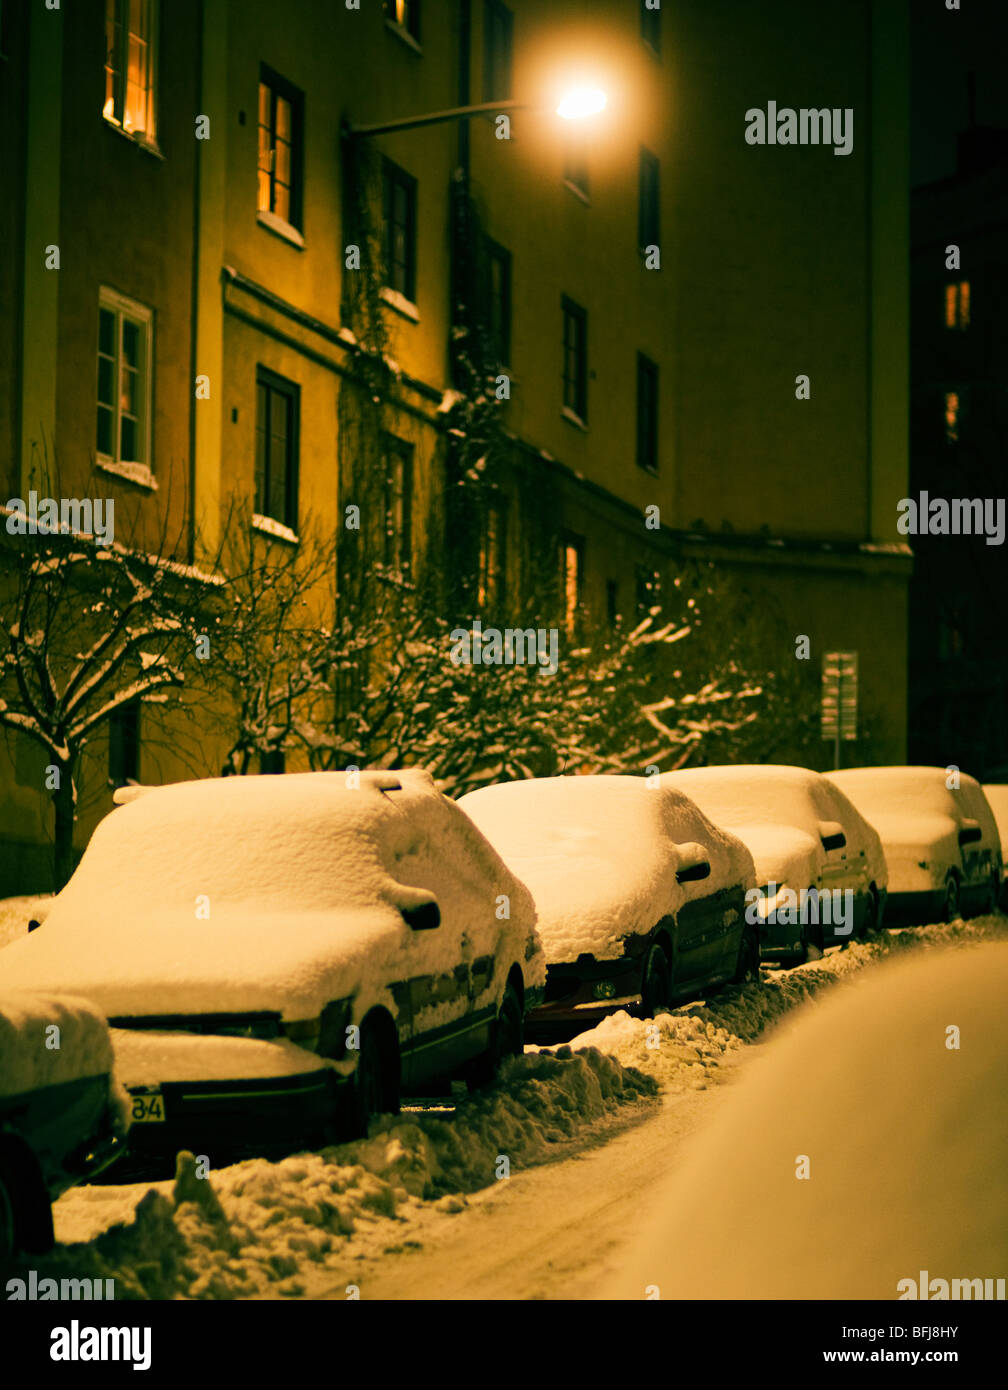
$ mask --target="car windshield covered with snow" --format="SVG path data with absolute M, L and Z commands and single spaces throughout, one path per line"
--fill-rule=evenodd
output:
M 736 833 L 753 853 L 758 881 L 764 891 L 761 913 L 763 954 L 804 959 L 811 949 L 849 939 L 856 932 L 879 928 L 885 908 L 888 872 L 879 836 L 846 796 L 820 774 L 804 768 L 784 765 L 739 765 L 689 769 L 664 775 L 663 780 L 691 796 L 712 820 Z M 792 922 L 791 900 L 804 892 L 806 907 Z M 831 895 L 819 912 L 819 899 L 827 892 Z
M 891 905 L 898 914 L 916 921 L 951 920 L 961 912 L 992 910 L 1000 887 L 1001 845 L 994 816 L 978 782 L 956 768 L 892 766 L 888 767 L 847 769 L 828 774 L 828 779 L 842 790 L 874 826 L 881 837 L 889 867 Z
M 99 825 L 78 868 L 39 929 L 3 952 L 6 981 L 72 989 L 94 1001 L 118 1029 L 160 1034 L 164 1082 L 249 1080 L 249 1070 L 286 1077 L 283 1087 L 313 1092 L 320 1107 L 337 1078 L 372 1087 L 359 1101 L 373 1112 L 398 1104 L 399 1087 L 420 1087 L 490 1059 L 502 1037 L 511 1051 L 520 1045 L 522 1015 L 544 983 L 545 969 L 530 896 L 464 814 L 421 771 L 361 775 L 353 786 L 342 772 L 193 781 L 150 790 L 118 807 Z M 237 1036 L 261 1049 L 255 1059 L 221 1051 L 220 1038 Z M 216 1062 L 207 1063 L 207 1047 L 179 1051 L 178 1034 L 215 1039 Z M 148 1086 L 152 1065 L 150 1036 L 132 1050 Z M 161 1123 L 167 1100 L 151 1115 L 134 1113 L 135 1121 Z M 357 1063 L 367 1051 L 366 1077 Z
M 518 781 L 480 789 L 461 798 L 460 804 L 532 892 L 549 967 L 546 1005 L 532 1020 L 537 1032 L 550 1022 L 561 1026 L 640 999 L 651 1009 L 676 997 L 733 977 L 739 968 L 751 974 L 742 910 L 744 892 L 754 882 L 751 856 L 739 840 L 717 827 L 682 793 L 629 776 L 575 776 Z

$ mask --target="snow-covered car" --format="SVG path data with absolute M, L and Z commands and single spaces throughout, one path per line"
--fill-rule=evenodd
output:
M 848 769 L 826 774 L 872 823 L 880 834 L 889 868 L 891 910 L 896 917 L 917 922 L 950 921 L 964 913 L 991 911 L 996 904 L 1000 887 L 1001 845 L 995 818 L 978 782 L 967 774 L 946 768 L 917 766 L 888 766 Z
M 714 826 L 682 793 L 634 777 L 612 775 L 529 779 L 486 787 L 463 796 L 459 803 L 533 894 L 548 965 L 545 1001 L 529 1018 L 529 1035 L 545 1038 L 589 1026 L 611 1011 L 642 1003 L 646 1013 L 727 982 L 759 979 L 757 931 L 744 922 L 744 895 L 754 882 L 752 858 L 742 842 Z
M 760 895 L 754 905 L 759 921 L 761 954 L 769 958 L 804 961 L 816 950 L 880 929 L 886 905 L 888 870 L 879 835 L 838 788 L 820 774 L 803 768 L 783 765 L 737 765 L 690 769 L 663 775 L 662 780 L 691 797 L 714 822 L 741 838 L 753 855 Z
M 51 1202 L 74 1184 L 95 1176 L 122 1154 L 128 1125 L 126 1097 L 115 1081 L 112 1044 L 106 1022 L 92 1006 L 80 999 L 4 989 L 0 994 L 0 1259 L 19 1251 L 41 1254 L 53 1244 Z
M 1008 784 L 984 783 L 982 789 L 993 814 L 998 830 L 1001 846 L 1001 863 L 1000 867 L 1001 881 L 999 899 L 999 905 L 1002 911 L 1008 912 Z
M 133 1096 L 133 1149 L 161 1154 L 182 1146 L 213 1155 L 281 1149 L 319 1137 L 365 1133 L 372 1114 L 398 1110 L 401 1091 L 427 1093 L 450 1078 L 489 1077 L 502 1056 L 522 1051 L 524 1013 L 540 999 L 546 971 L 531 896 L 457 806 L 437 791 L 429 775 L 417 770 L 392 773 L 312 773 L 202 780 L 153 788 L 117 807 L 99 824 L 72 879 L 53 903 L 43 926 L 2 953 L 5 983 L 68 988 L 92 1000 L 113 1026 L 120 1074 Z

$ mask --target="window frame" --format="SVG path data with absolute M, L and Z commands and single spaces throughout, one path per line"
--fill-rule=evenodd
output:
M 300 452 L 300 385 L 281 375 L 260 363 L 256 364 L 255 448 L 253 473 L 254 491 L 254 517 L 260 517 L 284 527 L 296 535 L 298 526 Z M 259 481 L 259 437 L 261 428 L 269 439 L 272 416 L 271 398 L 274 394 L 282 396 L 289 402 L 290 408 L 284 493 L 285 513 L 284 517 L 274 517 L 268 509 L 271 487 L 269 449 L 265 451 L 261 493 Z M 265 389 L 268 415 L 266 422 L 260 422 L 259 405 L 259 388 Z
M 96 419 L 95 456 L 98 464 L 113 471 L 125 469 L 144 470 L 149 476 L 153 476 L 153 440 L 154 310 L 133 300 L 107 286 L 99 285 L 98 328 L 96 351 Z M 141 394 L 142 422 L 138 422 L 137 437 L 142 447 L 142 457 L 130 459 L 120 458 L 122 439 L 122 356 L 123 322 L 127 319 L 141 329 L 143 348 L 142 390 Z M 103 402 L 100 396 L 99 363 L 106 355 L 101 352 L 101 314 L 103 310 L 115 315 L 116 339 L 114 363 L 113 403 Z M 102 453 L 98 446 L 97 419 L 101 408 L 113 410 L 114 454 Z
M 286 227 L 303 236 L 304 228 L 304 155 L 305 99 L 303 91 L 265 63 L 261 62 L 257 87 L 256 115 L 257 119 L 257 176 L 256 199 L 257 212 L 261 219 L 273 219 L 282 227 Z M 289 194 L 289 216 L 285 217 L 275 210 L 276 166 L 276 109 L 278 96 L 287 102 L 291 112 L 291 164 Z M 259 175 L 266 171 L 260 166 L 259 133 L 264 128 L 259 117 L 260 89 L 265 86 L 270 94 L 269 132 L 271 157 L 269 171 L 270 184 L 269 207 L 260 207 Z
M 484 0 L 483 27 L 483 98 L 484 102 L 503 101 L 512 98 L 514 55 L 514 13 L 500 0 Z M 503 73 L 506 77 L 504 84 L 505 90 L 497 90 L 494 78 Z M 503 56 L 495 50 L 495 40 L 499 41 L 503 35 Z
M 139 696 L 125 704 L 118 705 L 110 713 L 108 722 L 109 736 L 109 750 L 108 781 L 114 788 L 140 782 L 140 775 L 142 744 L 141 725 L 142 700 Z M 127 734 L 130 739 L 129 745 L 125 740 Z M 128 770 L 129 766 L 133 767 L 133 772 Z
M 382 208 L 385 233 L 383 250 L 384 256 L 383 272 L 385 277 L 384 288 L 395 294 L 401 295 L 405 301 L 415 307 L 417 303 L 418 259 L 418 184 L 416 178 L 389 158 L 383 156 L 382 171 Z M 392 192 L 397 186 L 403 190 L 407 199 L 407 218 L 405 276 L 405 289 L 394 283 L 394 224 L 391 215 Z
M 129 64 L 130 32 L 128 20 L 128 0 L 105 0 L 104 19 L 106 30 L 110 19 L 119 26 L 119 38 L 112 98 L 113 108 L 111 114 L 106 111 L 109 99 L 106 94 L 102 106 L 102 118 L 109 126 L 128 138 L 155 151 L 159 150 L 157 138 L 158 116 L 161 6 L 159 0 L 145 0 L 150 7 L 150 33 L 146 40 L 148 52 L 148 89 L 149 127 L 141 131 L 127 130 L 124 124 L 129 83 Z M 106 90 L 108 85 L 109 51 L 106 47 L 103 69 L 106 75 Z M 116 115 L 117 106 L 121 114 Z
M 563 329 L 562 336 L 562 394 L 563 408 L 574 416 L 583 424 L 588 424 L 588 314 L 586 309 L 568 296 L 563 294 L 561 301 Z M 578 325 L 580 339 L 574 350 L 577 354 L 575 379 L 571 382 L 568 377 L 569 346 L 568 324 Z M 569 386 L 573 386 L 574 404 L 569 398 Z
M 652 476 L 657 476 L 659 471 L 659 447 L 658 443 L 659 423 L 659 365 L 639 350 L 636 357 L 636 462 L 638 467 Z M 649 430 L 644 429 L 644 395 L 641 384 L 649 380 L 651 388 L 651 417 Z M 645 458 L 645 443 L 648 432 L 650 437 L 649 463 Z
M 384 432 L 382 444 L 383 475 L 382 480 L 383 502 L 382 561 L 388 571 L 409 579 L 413 569 L 413 508 L 414 448 L 413 444 L 389 432 Z M 389 527 L 395 498 L 392 486 L 393 478 L 389 465 L 392 460 L 398 461 L 402 469 L 402 526 L 398 534 Z

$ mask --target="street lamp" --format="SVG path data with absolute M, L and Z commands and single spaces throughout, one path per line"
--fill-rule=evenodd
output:
M 343 136 L 349 139 L 364 138 L 454 121 L 466 120 L 478 115 L 495 115 L 521 110 L 542 110 L 549 109 L 535 103 L 508 100 L 504 101 L 469 105 L 402 119 L 366 125 L 344 125 Z M 556 114 L 566 120 L 578 120 L 597 113 L 606 107 L 606 94 L 599 89 L 582 87 L 566 92 L 554 110 Z

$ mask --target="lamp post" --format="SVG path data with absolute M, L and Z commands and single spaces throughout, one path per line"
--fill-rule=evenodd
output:
M 451 122 L 466 120 L 482 115 L 506 114 L 519 110 L 536 110 L 545 111 L 550 108 L 534 103 L 508 100 L 457 107 L 422 115 L 366 125 L 344 125 L 342 133 L 345 139 L 353 140 Z M 594 88 L 577 88 L 566 92 L 555 108 L 555 113 L 564 120 L 582 119 L 604 109 L 607 99 L 604 93 Z

